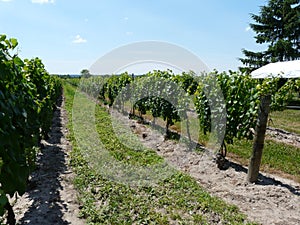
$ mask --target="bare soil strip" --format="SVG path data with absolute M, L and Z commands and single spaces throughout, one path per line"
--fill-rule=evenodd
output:
M 273 140 L 287 144 L 295 146 L 299 148 L 300 148 L 300 135 L 298 135 L 294 133 L 289 132 L 281 129 L 269 127 L 267 129 L 267 133 L 268 137 L 272 139 Z
M 13 208 L 15 212 L 17 221 L 18 224 L 47 225 L 73 224 L 78 225 L 84 224 L 84 221 L 78 218 L 79 210 L 79 205 L 77 201 L 77 193 L 72 184 L 73 173 L 69 166 L 69 158 L 68 153 L 70 152 L 71 148 L 70 144 L 66 138 L 68 131 L 66 127 L 67 121 L 67 116 L 66 111 L 63 109 L 64 101 L 63 97 L 59 102 L 57 109 L 54 114 L 53 123 L 50 134 L 50 138 L 46 141 L 41 142 L 43 146 L 38 156 L 37 169 L 31 176 L 30 178 L 28 190 L 23 196 L 18 198 Z

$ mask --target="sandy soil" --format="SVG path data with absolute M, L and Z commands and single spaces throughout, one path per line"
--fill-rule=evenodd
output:
M 251 184 L 246 182 L 247 173 L 247 169 L 235 162 L 230 161 L 228 170 L 219 170 L 215 162 L 214 156 L 209 150 L 205 150 L 203 154 L 191 151 L 184 145 L 171 140 L 164 141 L 163 135 L 147 126 L 140 124 L 135 121 L 130 121 L 133 132 L 138 134 L 145 145 L 154 149 L 169 162 L 177 168 L 189 174 L 196 179 L 198 183 L 213 195 L 222 198 L 227 202 L 237 205 L 241 211 L 248 215 L 249 219 L 259 223 L 268 225 L 275 224 L 292 224 L 290 225 L 300 224 L 300 184 L 293 181 L 269 174 L 260 174 L 259 181 L 257 184 Z
M 299 149 L 300 147 L 300 135 L 295 134 L 281 129 L 269 127 L 267 129 L 267 134 L 269 138 L 274 140 L 280 142 L 298 147 Z
M 32 174 L 30 178 L 28 190 L 23 196 L 18 198 L 13 207 L 18 224 L 45 225 L 50 225 L 73 224 L 79 225 L 84 224 L 83 220 L 78 218 L 79 210 L 79 205 L 77 201 L 77 193 L 72 184 L 72 179 L 74 175 L 68 164 L 69 158 L 68 154 L 72 148 L 66 137 L 68 130 L 66 129 L 67 117 L 66 111 L 62 108 L 64 103 L 64 99 L 61 99 L 57 109 L 54 114 L 53 123 L 50 134 L 50 138 L 46 141 L 42 141 L 42 149 L 38 156 L 37 170 Z

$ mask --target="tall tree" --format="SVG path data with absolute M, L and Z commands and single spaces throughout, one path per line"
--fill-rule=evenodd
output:
M 91 75 L 89 71 L 90 70 L 84 69 L 81 71 L 81 77 L 88 78 L 91 76 Z
M 251 14 L 252 19 L 257 23 L 251 23 L 250 26 L 256 34 L 255 38 L 257 44 L 268 44 L 267 50 L 259 52 L 254 52 L 244 49 L 242 51 L 246 58 L 240 58 L 240 60 L 244 66 L 239 69 L 245 72 L 250 72 L 258 68 L 271 62 L 284 61 L 298 59 L 300 58 L 300 7 L 299 0 L 269 0 L 267 6 L 261 6 L 260 14 L 258 15 Z

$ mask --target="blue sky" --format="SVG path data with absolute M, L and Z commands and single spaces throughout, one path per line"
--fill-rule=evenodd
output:
M 146 0 L 83 0 L 0 0 L 0 33 L 19 40 L 19 54 L 23 58 L 41 57 L 49 73 L 70 74 L 79 74 L 82 69 L 89 68 L 100 57 L 118 47 L 136 42 L 153 40 L 166 42 L 174 44 L 193 52 L 211 69 L 216 69 L 220 71 L 235 70 L 241 65 L 237 58 L 242 56 L 241 49 L 258 50 L 262 48 L 255 43 L 253 31 L 249 30 L 249 23 L 253 22 L 250 17 L 250 13 L 259 14 L 259 7 L 268 3 L 264 0 L 212 0 L 208 1 L 198 0 Z

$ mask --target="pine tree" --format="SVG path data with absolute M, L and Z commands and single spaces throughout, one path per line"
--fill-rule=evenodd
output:
M 267 50 L 260 52 L 254 52 L 243 49 L 242 51 L 246 58 L 239 58 L 245 67 L 241 67 L 240 70 L 244 72 L 250 72 L 258 68 L 271 62 L 286 61 L 300 58 L 300 9 L 299 0 L 270 0 L 266 6 L 261 6 L 260 14 L 258 15 L 251 14 L 252 19 L 257 23 L 251 23 L 250 26 L 256 34 L 255 38 L 257 44 L 268 44 Z

